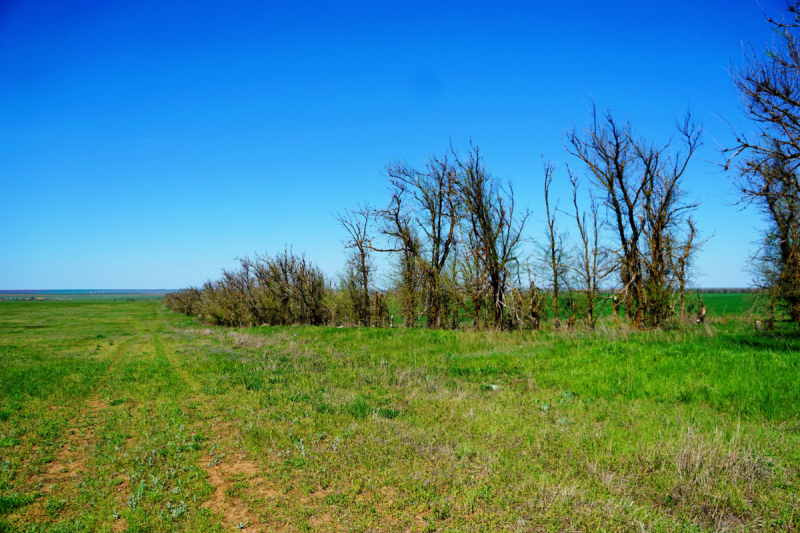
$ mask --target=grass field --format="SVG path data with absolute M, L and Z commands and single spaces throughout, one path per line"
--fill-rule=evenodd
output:
M 54 291 L 6 291 L 0 290 L 0 300 L 55 300 L 59 301 L 92 300 L 125 301 L 146 299 L 161 300 L 166 292 L 162 291 Z
M 0 309 L 0 531 L 48 532 L 103 531 L 784 531 L 800 530 L 800 338 L 791 331 L 757 333 L 741 313 L 752 305 L 740 295 L 704 295 L 711 317 L 708 326 L 684 326 L 669 331 L 632 333 L 609 321 L 595 334 L 515 333 L 304 327 L 233 329 L 209 328 L 166 310 L 159 301 L 4 301 Z

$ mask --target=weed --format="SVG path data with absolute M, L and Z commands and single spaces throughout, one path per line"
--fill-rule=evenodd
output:
M 344 411 L 355 418 L 365 418 L 373 411 L 367 400 L 363 396 L 359 396 L 351 402 L 344 406 Z
M 324 503 L 331 505 L 343 505 L 349 501 L 346 495 L 341 493 L 335 493 L 333 494 L 328 494 L 324 499 Z
M 35 501 L 37 495 L 22 495 L 14 493 L 6 496 L 0 495 L 0 514 L 7 514 L 19 508 L 30 504 Z
M 66 502 L 64 500 L 54 499 L 52 498 L 47 500 L 45 504 L 45 509 L 48 515 L 52 518 L 54 518 L 58 516 L 66 506 Z

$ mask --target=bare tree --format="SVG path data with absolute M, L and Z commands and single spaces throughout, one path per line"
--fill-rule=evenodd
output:
M 485 163 L 477 146 L 471 146 L 467 156 L 460 159 L 453 153 L 459 167 L 458 182 L 458 192 L 463 203 L 466 220 L 468 224 L 467 255 L 476 262 L 475 266 L 487 283 L 492 307 L 492 322 L 495 327 L 509 326 L 509 321 L 504 319 L 505 299 L 509 289 L 510 265 L 518 260 L 517 255 L 524 227 L 530 213 L 526 211 L 520 213 L 515 211 L 514 191 L 510 183 L 504 189 L 499 181 L 486 170 Z
M 401 312 L 403 313 L 405 327 L 413 327 L 425 312 L 425 307 L 422 306 L 424 275 L 417 257 L 412 250 L 418 248 L 418 243 L 412 247 L 400 249 L 396 260 L 399 277 L 399 291 Z
M 374 317 L 373 322 L 373 326 L 385 327 L 387 322 L 391 320 L 390 318 L 387 295 L 384 291 L 378 290 L 373 290 L 373 304 L 371 314 Z
M 800 164 L 800 42 L 797 37 L 800 24 L 800 2 L 792 1 L 787 6 L 787 19 L 767 18 L 777 37 L 764 55 L 752 49 L 743 67 L 733 69 L 733 82 L 739 94 L 743 110 L 751 120 L 756 130 L 752 136 L 738 131 L 736 145 L 725 151 L 728 155 L 727 169 L 734 157 L 744 153 L 743 159 L 735 166 L 738 175 L 737 188 L 744 203 L 755 205 L 768 221 L 758 258 L 759 283 L 770 291 L 772 300 L 784 305 L 794 322 L 800 323 L 800 180 L 797 175 Z
M 330 296 L 331 286 L 321 270 L 302 255 L 296 255 L 288 247 L 283 253 L 273 256 L 265 255 L 238 259 L 239 267 L 232 270 L 223 270 L 221 279 L 206 282 L 201 289 L 192 288 L 180 291 L 166 301 L 171 308 L 183 312 L 191 312 L 204 320 L 221 325 L 243 327 L 263 324 L 278 325 L 300 324 L 323 325 L 331 318 L 326 300 Z
M 265 305 L 266 316 L 271 317 L 267 323 L 284 325 L 301 323 L 313 325 L 323 325 L 326 319 L 324 300 L 329 287 L 323 272 L 306 258 L 305 254 L 296 255 L 287 247 L 282 254 L 257 256 L 253 259 L 245 258 L 240 260 L 243 268 L 255 277 L 263 295 L 261 302 Z
M 686 153 L 677 152 L 674 156 L 668 152 L 671 144 L 657 145 L 638 140 L 633 145 L 639 162 L 641 177 L 643 232 L 646 253 L 642 254 L 645 280 L 644 305 L 650 324 L 659 325 L 669 317 L 672 307 L 671 300 L 678 277 L 674 269 L 674 254 L 679 241 L 683 241 L 683 253 L 689 257 L 695 250 L 691 240 L 682 238 L 685 226 L 689 228 L 689 233 L 694 234 L 695 228 L 693 222 L 689 223 L 688 214 L 696 208 L 698 204 L 685 201 L 686 193 L 682 186 L 682 180 L 692 156 L 701 144 L 702 130 L 692 119 L 691 114 L 687 113 L 682 123 L 678 123 L 678 130 L 686 148 Z
M 541 324 L 541 319 L 542 295 L 532 280 L 529 284 L 528 304 L 529 303 L 528 315 L 530 322 L 531 329 L 538 330 Z
M 608 260 L 606 251 L 601 247 L 598 213 L 598 203 L 594 197 L 590 197 L 590 218 L 587 222 L 587 216 L 585 211 L 581 211 L 578 204 L 578 193 L 580 185 L 578 177 L 568 168 L 569 177 L 572 184 L 574 215 L 580 238 L 580 248 L 575 266 L 575 275 L 586 296 L 587 320 L 590 328 L 594 328 L 599 315 L 596 311 L 601 311 L 608 302 L 608 299 L 602 299 L 602 304 L 598 306 L 597 298 L 600 286 L 603 281 L 612 271 Z
M 773 308 L 777 304 L 784 306 L 793 321 L 800 323 L 800 195 L 797 174 L 788 172 L 785 166 L 785 161 L 776 161 L 769 165 L 762 165 L 759 171 L 763 189 L 758 199 L 761 204 L 762 211 L 767 215 L 768 225 L 762 248 L 757 259 L 757 280 L 762 288 L 770 292 Z
M 590 123 L 583 135 L 574 129 L 566 134 L 569 152 L 580 159 L 587 167 L 592 182 L 611 217 L 610 225 L 617 234 L 618 248 L 614 251 L 619 257 L 619 278 L 624 291 L 625 313 L 633 313 L 635 325 L 643 323 L 643 309 L 639 305 L 643 300 L 644 285 L 641 273 L 640 240 L 643 229 L 637 210 L 643 184 L 634 177 L 636 161 L 630 133 L 630 122 L 619 124 L 609 112 L 600 118 L 593 104 Z
M 564 257 L 563 239 L 557 227 L 556 221 L 557 203 L 551 210 L 550 197 L 550 188 L 554 177 L 555 165 L 551 162 L 544 162 L 545 177 L 544 182 L 544 194 L 548 231 L 546 236 L 547 242 L 547 247 L 545 251 L 545 260 L 550 277 L 551 285 L 551 296 L 554 324 L 556 328 L 560 328 L 559 309 L 559 292 L 566 270 L 566 264 Z
M 609 215 L 608 224 L 617 236 L 617 248 L 613 251 L 619 256 L 619 277 L 624 293 L 625 312 L 632 315 L 634 326 L 641 327 L 646 321 L 659 326 L 667 317 L 676 277 L 672 270 L 674 247 L 686 224 L 686 214 L 697 206 L 686 201 L 682 181 L 689 162 L 700 144 L 702 130 L 688 113 L 683 122 L 678 124 L 678 131 L 686 147 L 685 153 L 670 153 L 671 141 L 658 145 L 633 137 L 629 121 L 620 125 L 608 111 L 601 119 L 593 106 L 589 127 L 582 134 L 574 130 L 567 133 L 568 150 L 586 165 L 591 182 L 605 206 Z
M 489 288 L 487 280 L 487 273 L 478 254 L 473 252 L 479 247 L 477 238 L 471 230 L 466 228 L 462 230 L 462 242 L 461 253 L 457 256 L 458 260 L 457 276 L 459 281 L 459 290 L 465 295 L 462 299 L 465 313 L 472 315 L 472 324 L 474 329 L 480 329 L 485 320 Z
M 391 198 L 389 206 L 379 213 L 382 219 L 381 231 L 390 240 L 389 247 L 373 249 L 378 251 L 400 253 L 407 268 L 418 268 L 424 279 L 425 302 L 424 311 L 429 329 L 443 327 L 441 319 L 442 299 L 441 274 L 457 241 L 459 225 L 464 212 L 457 189 L 457 170 L 446 156 L 442 158 L 433 157 L 427 161 L 425 171 L 420 171 L 401 161 L 388 165 L 385 171 L 389 177 Z
M 345 284 L 349 293 L 355 315 L 360 323 L 365 327 L 371 325 L 371 300 L 370 295 L 372 279 L 375 269 L 371 246 L 370 227 L 374 220 L 374 210 L 367 204 L 355 210 L 347 210 L 343 213 L 334 215 L 338 222 L 347 231 L 348 236 L 344 242 L 345 247 L 348 251 L 345 268 Z
M 691 259 L 698 247 L 696 243 L 696 237 L 697 233 L 694 220 L 689 216 L 686 220 L 686 224 L 688 228 L 688 232 L 684 241 L 680 243 L 674 256 L 674 269 L 678 284 L 678 302 L 680 313 L 680 318 L 685 321 L 687 317 L 686 303 L 686 285 Z
M 173 311 L 191 316 L 200 315 L 202 308 L 202 290 L 195 287 L 188 288 L 179 290 L 165 294 L 164 299 L 165 304 Z

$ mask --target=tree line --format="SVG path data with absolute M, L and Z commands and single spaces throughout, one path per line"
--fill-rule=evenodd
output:
M 347 233 L 345 270 L 335 278 L 329 278 L 303 255 L 286 248 L 282 254 L 240 258 L 238 268 L 224 272 L 220 279 L 169 294 L 165 299 L 171 308 L 222 325 L 292 324 L 394 326 L 394 315 L 388 311 L 391 299 L 404 326 L 424 325 L 433 329 L 466 327 L 504 329 L 539 328 L 544 319 L 552 320 L 556 328 L 574 328 L 581 322 L 593 329 L 605 308 L 610 305 L 614 315 L 637 326 L 659 326 L 673 318 L 687 318 L 686 289 L 692 261 L 700 242 L 691 213 L 697 205 L 689 201 L 682 182 L 688 164 L 701 142 L 701 129 L 688 114 L 677 130 L 685 150 L 671 153 L 672 143 L 657 145 L 633 134 L 630 122 L 620 122 L 610 114 L 594 111 L 587 129 L 566 134 L 569 151 L 582 163 L 588 179 L 585 185 L 570 167 L 566 173 L 572 188 L 571 206 L 563 210 L 551 193 L 556 165 L 544 161 L 543 193 L 546 209 L 546 237 L 535 242 L 526 234 L 532 213 L 519 207 L 512 183 L 504 183 L 489 171 L 479 146 L 473 145 L 463 154 L 451 147 L 441 155 L 433 155 L 419 168 L 399 159 L 385 167 L 389 191 L 389 205 L 378 207 L 365 205 L 336 214 L 336 220 Z M 558 223 L 562 218 L 569 218 L 578 229 L 578 239 L 569 244 Z M 387 254 L 390 271 L 380 279 L 376 267 L 376 255 Z
M 531 212 L 520 207 L 512 183 L 504 183 L 489 171 L 479 146 L 471 144 L 464 154 L 452 148 L 428 158 L 421 168 L 398 159 L 385 167 L 390 202 L 384 206 L 363 205 L 335 215 L 345 232 L 346 263 L 342 273 L 330 278 L 309 260 L 288 248 L 278 255 L 239 259 L 238 269 L 224 272 L 220 279 L 169 294 L 165 299 L 170 308 L 223 325 L 291 324 L 386 326 L 400 325 L 446 328 L 538 329 L 546 319 L 557 329 L 594 328 L 603 314 L 627 321 L 635 328 L 658 327 L 674 320 L 704 320 L 705 311 L 700 300 L 692 310 L 688 292 L 697 251 L 704 241 L 692 213 L 698 208 L 684 184 L 687 168 L 702 143 L 702 126 L 688 113 L 677 123 L 674 139 L 661 145 L 635 133 L 630 122 L 592 108 L 586 129 L 565 132 L 565 147 L 579 166 L 565 168 L 572 194 L 565 208 L 550 192 L 557 173 L 555 163 L 543 160 L 544 237 L 530 237 Z M 783 309 L 793 322 L 800 323 L 800 183 L 797 172 L 800 161 L 800 47 L 796 38 L 800 20 L 800 1 L 787 6 L 788 20 L 768 19 L 778 37 L 764 55 L 754 52 L 741 68 L 732 68 L 734 83 L 745 112 L 757 129 L 755 136 L 735 131 L 736 144 L 725 150 L 725 169 L 732 172 L 743 202 L 760 208 L 768 224 L 754 261 L 756 285 L 769 295 L 769 327 Z M 388 256 L 389 271 L 379 276 L 376 258 L 380 253 Z M 560 230 L 565 222 L 577 229 L 571 237 Z

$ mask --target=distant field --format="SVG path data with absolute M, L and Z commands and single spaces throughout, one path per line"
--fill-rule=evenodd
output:
M 758 302 L 764 300 L 764 297 L 757 294 L 731 293 L 725 294 L 703 294 L 702 298 L 708 310 L 708 313 L 713 316 L 732 315 L 740 315 L 748 311 Z
M 167 291 L 120 291 L 116 292 L 106 291 L 32 291 L 28 292 L 20 291 L 0 291 L 0 300 L 57 300 L 61 301 L 82 300 L 108 300 L 115 301 L 159 299 L 163 298 Z
M 313 327 L 209 328 L 169 311 L 155 300 L 0 301 L 0 531 L 47 532 L 88 531 L 698 531 L 798 531 L 800 525 L 800 338 L 790 329 L 758 334 L 742 313 L 753 305 L 749 295 L 702 295 L 710 315 L 709 324 L 635 333 L 608 319 L 593 333 L 435 331 Z

